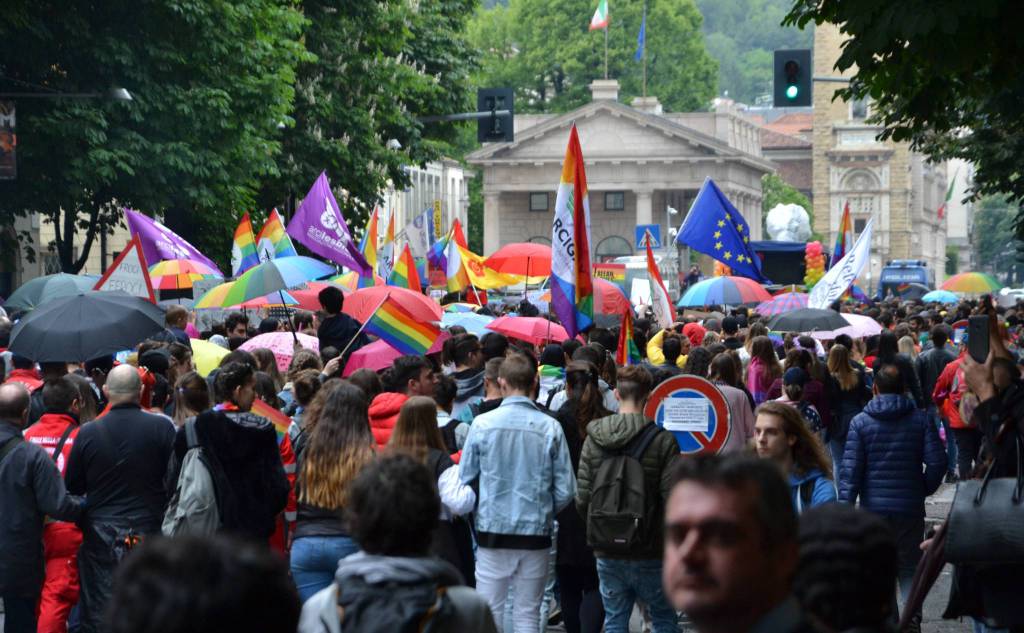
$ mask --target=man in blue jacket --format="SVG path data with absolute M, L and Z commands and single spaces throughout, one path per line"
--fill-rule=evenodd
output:
M 906 600 L 921 553 L 919 547 L 924 535 L 925 498 L 936 491 L 942 481 L 946 468 L 946 456 L 936 428 L 925 411 L 917 408 L 915 402 L 904 394 L 905 387 L 899 366 L 884 363 L 875 373 L 874 397 L 851 422 L 840 471 L 839 501 L 854 504 L 859 498 L 861 507 L 882 516 L 889 524 L 897 538 L 899 586 L 902 598 Z
M 514 595 L 514 628 L 517 633 L 534 633 L 538 632 L 540 607 L 547 577 L 554 516 L 573 500 L 576 493 L 576 481 L 564 435 L 559 423 L 541 411 L 532 399 L 537 382 L 537 367 L 522 355 L 514 354 L 502 361 L 498 379 L 503 397 L 500 407 L 476 417 L 467 436 L 460 463 L 460 475 L 464 484 L 479 480 L 478 505 L 474 514 L 478 547 L 475 573 L 477 590 L 490 605 L 496 621 L 501 622 L 510 585 Z

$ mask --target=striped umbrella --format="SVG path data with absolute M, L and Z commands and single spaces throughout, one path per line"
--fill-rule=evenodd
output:
M 352 271 L 330 278 L 331 282 L 344 287 L 350 290 L 355 290 L 359 288 L 359 272 Z M 386 285 L 386 280 L 374 273 L 373 279 L 374 281 L 373 286 L 381 286 Z
M 287 292 L 274 292 L 239 303 L 232 304 L 228 302 L 227 296 L 236 282 L 228 281 L 212 288 L 196 300 L 193 306 L 194 309 L 223 308 L 255 308 L 280 305 L 295 305 L 300 303 Z M 283 304 L 281 294 L 283 294 L 284 303 Z
M 760 304 L 754 310 L 764 316 L 771 316 L 798 309 L 808 307 L 808 293 L 788 292 L 776 296 L 771 299 Z
M 757 282 L 746 277 L 728 276 L 722 276 L 704 280 L 690 287 L 677 304 L 677 307 L 701 307 L 715 305 L 737 305 L 770 301 L 773 297 Z
M 253 267 L 238 278 L 225 296 L 224 303 L 228 305 L 236 305 L 268 294 L 297 286 L 309 281 L 332 275 L 335 271 L 334 267 L 312 258 L 301 256 L 290 256 L 273 259 Z
M 218 272 L 206 264 L 198 261 L 182 259 L 160 261 L 149 268 L 149 272 L 154 289 L 164 290 L 191 289 L 195 281 L 223 277 Z
M 984 273 L 974 272 L 967 272 L 955 275 L 946 280 L 941 286 L 941 289 L 959 293 L 972 293 L 977 294 L 997 291 L 1003 287 L 997 280 L 990 275 Z

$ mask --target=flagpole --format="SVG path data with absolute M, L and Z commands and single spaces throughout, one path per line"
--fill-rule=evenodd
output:
M 645 99 L 647 96 L 647 66 L 646 43 L 646 22 L 647 2 L 645 1 L 643 7 L 643 16 L 642 27 L 644 31 L 644 36 L 642 44 L 643 73 L 642 88 L 642 95 Z
M 345 347 L 340 353 L 338 357 L 344 360 L 345 354 L 358 337 L 363 331 L 368 320 L 364 321 Z M 375 313 L 380 309 L 390 296 L 390 292 L 386 292 L 384 297 L 371 313 L 371 317 Z M 342 371 L 344 371 L 344 367 L 342 367 Z
M 604 79 L 607 80 L 608 78 L 608 58 L 609 26 L 610 25 L 606 24 L 604 30 L 605 34 L 604 43 Z

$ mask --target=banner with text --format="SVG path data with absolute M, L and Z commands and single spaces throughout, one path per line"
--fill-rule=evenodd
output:
M 808 307 L 825 309 L 836 300 L 840 298 L 856 280 L 869 260 L 871 245 L 873 218 L 870 219 L 851 250 L 830 269 L 811 290 L 808 300 Z
M 119 290 L 131 295 L 143 298 L 156 303 L 155 297 L 139 236 L 136 234 L 93 288 L 98 291 L 108 291 Z

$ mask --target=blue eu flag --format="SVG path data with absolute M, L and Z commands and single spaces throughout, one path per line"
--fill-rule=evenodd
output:
M 711 179 L 707 178 L 692 205 L 675 240 L 729 266 L 736 275 L 750 278 L 764 284 L 772 283 L 762 273 L 760 260 L 750 246 L 750 229 L 740 212 L 736 209 Z

